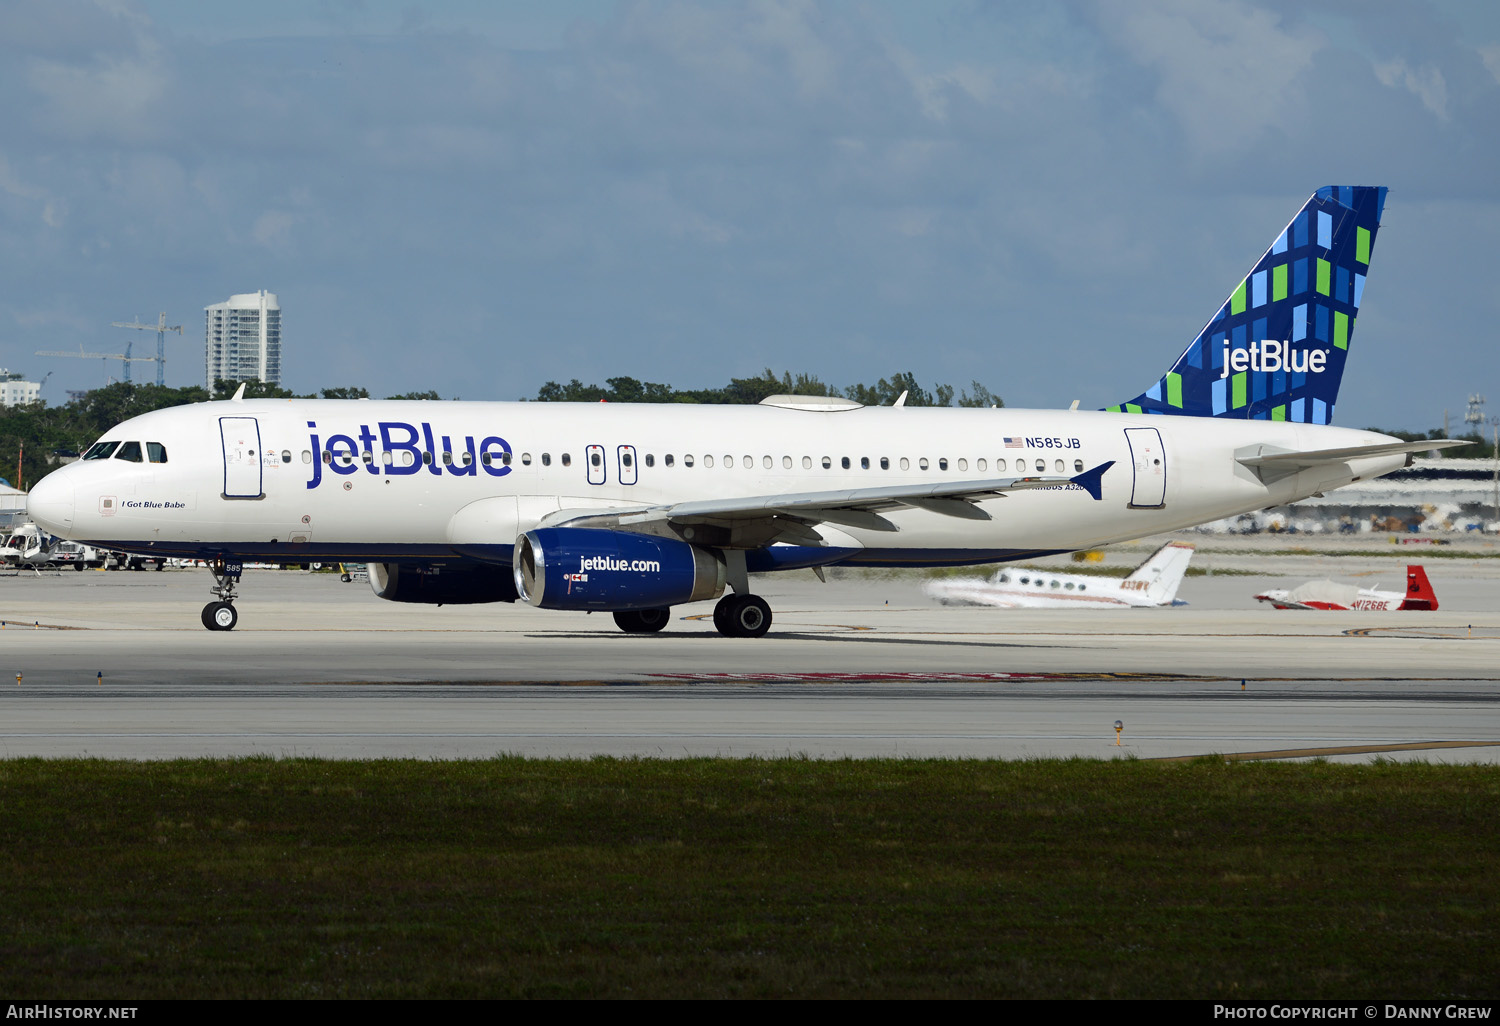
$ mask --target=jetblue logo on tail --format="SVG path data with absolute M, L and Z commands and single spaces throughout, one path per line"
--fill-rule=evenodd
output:
M 1116 412 L 1166 414 L 1274 420 L 1319 424 L 1330 423 L 1363 294 L 1386 192 L 1384 187 L 1331 186 L 1316 191 L 1236 287 L 1168 372 L 1138 397 L 1107 409 Z
M 1328 353 L 1327 349 L 1293 349 L 1290 342 L 1266 339 L 1250 345 L 1248 349 L 1231 350 L 1227 341 L 1223 345 L 1223 370 L 1219 377 L 1226 378 L 1233 372 L 1253 371 L 1262 372 L 1290 371 L 1297 372 L 1322 373 L 1326 368 Z

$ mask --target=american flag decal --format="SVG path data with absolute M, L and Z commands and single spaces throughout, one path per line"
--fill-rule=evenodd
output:
M 1020 437 L 1012 437 L 1006 436 L 1004 439 L 1005 448 L 1023 448 L 1023 439 Z

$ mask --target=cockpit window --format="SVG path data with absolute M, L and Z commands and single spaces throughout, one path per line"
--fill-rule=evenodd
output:
M 97 460 L 109 458 L 120 443 L 116 441 L 101 441 L 94 444 L 83 456 L 83 460 Z
M 123 443 L 115 455 L 115 459 L 138 463 L 143 462 L 143 458 L 140 443 L 133 441 Z
M 154 463 L 164 463 L 168 462 L 166 449 L 165 446 L 157 442 L 146 442 L 146 448 L 149 462 Z

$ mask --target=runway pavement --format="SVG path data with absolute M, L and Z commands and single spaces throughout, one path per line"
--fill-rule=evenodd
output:
M 361 583 L 343 584 L 334 575 L 247 571 L 234 633 L 208 633 L 197 620 L 210 581 L 205 571 L 0 576 L 0 754 L 148 758 L 207 755 L 482 757 L 504 752 L 541 756 L 636 755 L 876 756 L 1165 758 L 1217 754 L 1500 761 L 1500 573 L 1488 561 L 1472 566 L 1427 564 L 1443 605 L 1437 613 L 1293 613 L 1254 608 L 1253 591 L 1296 581 L 1244 576 L 1193 577 L 1182 586 L 1189 607 L 1144 610 L 1020 611 L 937 607 L 923 597 L 916 577 L 860 577 L 820 584 L 807 573 L 774 575 L 755 580 L 776 611 L 772 633 L 763 639 L 724 639 L 707 622 L 710 604 L 682 608 L 662 635 L 624 636 L 607 616 L 548 612 L 505 604 L 441 608 L 381 602 Z

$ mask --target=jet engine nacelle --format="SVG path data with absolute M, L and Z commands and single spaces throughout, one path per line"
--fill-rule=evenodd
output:
M 552 609 L 625 611 L 653 609 L 720 596 L 725 586 L 725 565 L 710 552 L 679 540 L 605 529 L 599 528 L 538 528 L 523 534 L 516 544 L 514 563 L 515 585 L 521 599 L 535 606 Z
M 378 597 L 397 602 L 433 604 L 467 604 L 497 602 L 513 602 L 518 597 L 509 567 L 498 565 L 457 565 L 402 563 L 371 563 L 368 568 L 371 588 Z

